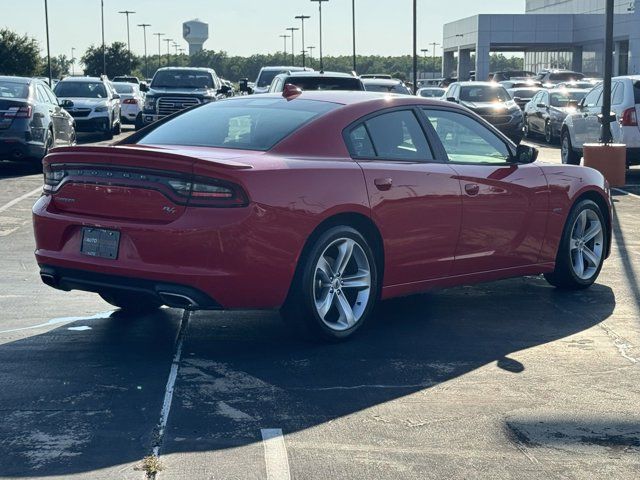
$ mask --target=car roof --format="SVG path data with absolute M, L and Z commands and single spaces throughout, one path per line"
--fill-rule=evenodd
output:
M 374 84 L 381 85 L 393 85 L 402 84 L 403 82 L 402 80 L 398 79 L 387 79 L 375 78 L 377 79 L 369 78 L 363 78 L 362 81 L 365 85 L 369 84 L 374 85 Z
M 32 78 L 15 76 L 0 76 L 0 79 L 18 83 L 30 84 L 33 80 L 37 80 L 40 81 L 40 80 L 36 78 Z
M 98 77 L 77 77 L 69 76 L 59 81 L 62 82 L 66 83 L 71 82 L 87 82 L 95 83 L 97 82 L 100 83 L 104 80 Z
M 496 82 L 485 82 L 467 81 L 464 81 L 460 82 L 456 82 L 458 85 L 463 86 L 483 86 L 495 88 L 503 88 L 505 87 L 501 84 Z
M 591 90 L 591 88 L 573 88 L 559 87 L 561 88 L 546 89 L 547 91 L 552 92 L 560 92 L 558 91 L 567 92 L 578 92 L 582 93 L 583 92 L 587 92 Z
M 402 105 L 410 105 L 417 102 L 422 104 L 427 98 L 410 95 L 382 92 L 360 91 L 343 91 L 333 90 L 315 91 L 304 91 L 300 94 L 294 97 L 289 99 L 289 101 L 302 100 L 319 101 L 339 104 L 344 106 L 362 104 L 369 102 L 379 102 L 381 107 L 385 106 Z M 282 98 L 282 93 L 269 93 L 259 95 L 260 99 L 275 98 Z M 243 95 L 222 101 L 234 101 L 242 99 L 252 99 Z M 438 102 L 439 105 L 449 105 L 451 102 Z M 433 100 L 431 104 L 437 104 Z
M 173 71 L 177 70 L 181 71 L 193 71 L 210 72 L 214 72 L 215 74 L 215 70 L 211 68 L 201 67 L 180 67 L 174 66 L 176 67 L 163 67 L 156 70 L 159 71 Z
M 288 73 L 279 74 L 282 76 L 295 77 L 329 77 L 352 78 L 357 78 L 352 75 L 342 72 L 328 72 L 322 71 L 318 72 L 312 71 L 292 71 Z
M 303 71 L 305 70 L 310 71 L 314 71 L 308 67 L 304 68 L 303 67 L 289 66 L 267 66 L 261 68 L 261 71 L 274 71 L 272 70 L 280 71 L 284 70 L 297 71 Z
M 428 87 L 422 87 L 417 91 L 426 90 L 447 90 L 443 87 L 434 86 L 430 86 Z
M 640 81 L 640 75 L 623 75 L 625 76 L 621 76 L 613 77 L 613 79 L 618 80 L 629 79 L 635 81 Z

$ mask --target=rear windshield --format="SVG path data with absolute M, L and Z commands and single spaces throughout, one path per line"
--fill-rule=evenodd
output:
M 564 72 L 560 73 L 553 73 L 549 75 L 549 80 L 556 81 L 574 81 L 583 79 L 584 75 L 580 73 L 572 72 Z
M 153 79 L 151 88 L 172 88 L 195 89 L 213 88 L 214 82 L 211 74 L 207 72 L 187 70 L 170 70 L 166 71 L 158 71 Z
M 269 87 L 276 75 L 286 72 L 286 70 L 282 71 L 274 70 L 265 70 L 260 72 L 259 76 L 256 83 L 258 87 Z
M 634 89 L 635 104 L 637 105 L 640 104 L 640 81 L 637 81 L 633 83 Z
M 288 101 L 282 98 L 252 98 L 215 102 L 190 110 L 155 128 L 137 142 L 142 145 L 171 145 L 215 147 L 266 151 L 306 123 L 327 112 L 339 107 L 339 104 L 305 100 Z
M 134 92 L 134 89 L 133 84 L 127 83 L 113 83 L 114 88 L 118 94 L 130 94 Z
M 588 92 L 572 92 L 550 93 L 550 102 L 551 106 L 558 107 L 564 107 L 568 106 L 569 101 L 574 101 L 579 102 Z
M 356 78 L 335 78 L 328 77 L 318 78 L 290 77 L 284 82 L 296 85 L 304 91 L 315 90 L 341 90 L 358 91 L 363 90 L 362 84 L 360 80 Z
M 513 89 L 515 90 L 510 90 L 510 92 L 513 98 L 531 98 L 541 89 Z
M 4 80 L 0 80 L 0 98 L 17 98 L 24 99 L 28 98 L 29 94 L 29 84 L 15 82 Z
M 55 88 L 55 94 L 59 97 L 86 98 L 106 98 L 108 97 L 106 89 L 103 83 L 93 82 L 59 82 Z
M 511 98 L 507 92 L 503 87 L 485 86 L 463 86 L 460 90 L 460 100 L 462 101 L 482 103 L 485 102 L 503 102 L 511 100 Z
M 438 97 L 442 97 L 444 95 L 445 91 L 444 89 L 427 89 L 423 90 L 419 91 L 420 96 L 430 98 Z
M 407 87 L 400 83 L 394 84 L 378 84 L 366 82 L 365 86 L 365 90 L 369 91 L 378 92 L 395 93 L 402 94 L 406 94 L 410 95 L 411 93 Z

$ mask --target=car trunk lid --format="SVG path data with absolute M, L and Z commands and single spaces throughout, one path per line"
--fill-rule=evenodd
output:
M 16 118 L 30 118 L 32 113 L 32 107 L 26 99 L 0 99 L 0 130 L 4 130 L 10 128 Z

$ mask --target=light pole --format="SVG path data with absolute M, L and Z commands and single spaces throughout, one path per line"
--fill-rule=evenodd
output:
M 71 51 L 71 60 L 72 72 L 72 76 L 75 76 L 75 52 L 76 48 L 72 46 Z
M 291 32 L 291 43 L 292 51 L 291 49 L 292 55 L 292 66 L 295 66 L 295 56 L 294 37 L 294 32 L 300 29 L 296 27 L 290 27 L 285 30 L 287 30 Z
M 131 73 L 131 55 L 130 38 L 130 34 L 129 15 L 137 13 L 134 11 L 130 11 L 126 10 L 124 11 L 120 11 L 117 13 L 121 14 L 125 14 L 126 16 L 127 32 L 127 42 L 129 57 L 129 73 Z
M 435 65 L 436 57 L 436 46 L 439 46 L 440 44 L 436 42 L 432 42 L 428 45 L 432 46 L 432 59 L 434 70 L 434 74 L 436 71 Z
M 458 56 L 457 80 L 459 81 L 463 80 L 461 78 L 461 70 L 460 66 L 461 60 L 461 43 L 459 43 L 463 40 L 457 40 L 458 44 L 457 50 Z M 464 38 L 464 34 L 457 34 L 455 35 L 456 39 L 462 39 Z
M 352 0 L 352 27 L 353 49 L 353 71 L 357 73 L 356 47 L 356 22 L 355 17 L 356 19 L 355 4 L 355 0 Z
M 417 0 L 413 0 L 413 90 L 414 96 L 417 92 Z
M 173 42 L 173 39 L 164 39 L 163 42 L 164 40 L 167 44 L 167 66 L 171 65 L 170 64 L 171 59 L 170 54 L 170 43 Z
M 606 25 L 605 29 L 604 70 L 602 101 L 601 142 L 606 145 L 611 144 L 613 140 L 610 125 L 615 120 L 615 116 L 611 116 L 611 92 L 612 82 L 611 80 L 613 68 L 613 34 L 614 12 L 614 0 L 606 0 L 605 21 Z
M 291 37 L 288 35 L 280 35 L 280 38 L 283 38 L 284 42 L 284 48 L 283 53 L 284 51 L 285 60 L 286 62 L 287 50 L 287 38 Z
M 424 48 L 420 50 L 423 53 L 425 66 L 425 73 L 426 75 L 427 67 L 427 54 L 429 51 L 429 50 Z
M 104 16 L 104 0 L 101 0 L 101 21 L 102 39 L 102 43 L 103 65 L 103 75 L 107 75 L 106 68 L 106 52 L 105 39 Z
M 295 16 L 295 19 L 297 19 L 301 20 L 301 24 L 302 52 L 302 64 L 303 68 L 306 68 L 306 60 L 305 43 L 304 26 L 304 22 L 305 20 L 310 18 L 310 16 L 302 15 L 298 15 L 300 16 Z
M 148 67 L 147 46 L 146 28 L 151 26 L 151 24 L 148 24 L 144 23 L 142 24 L 138 24 L 138 26 L 143 28 L 144 44 L 144 49 L 145 71 L 145 79 L 150 77 L 149 76 Z
M 323 61 L 322 38 L 322 4 L 323 2 L 327 2 L 330 0 L 310 0 L 313 2 L 317 2 L 319 7 L 319 53 L 320 69 L 322 72 L 323 68 Z
M 48 15 L 48 7 L 47 0 L 45 0 L 45 20 L 46 30 L 47 48 L 48 70 L 49 86 L 53 89 L 52 78 L 52 68 L 50 50 L 49 28 Z
M 154 33 L 153 35 L 157 36 L 158 38 L 158 69 L 161 68 L 161 37 L 165 35 L 164 33 Z

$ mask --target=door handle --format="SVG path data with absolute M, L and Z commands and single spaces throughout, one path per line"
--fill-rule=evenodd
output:
M 392 186 L 393 181 L 392 178 L 377 178 L 373 181 L 377 189 L 381 191 L 389 191 Z
M 465 190 L 466 194 L 470 196 L 475 196 L 479 194 L 480 188 L 478 184 L 473 184 L 467 183 L 469 184 L 465 184 Z

